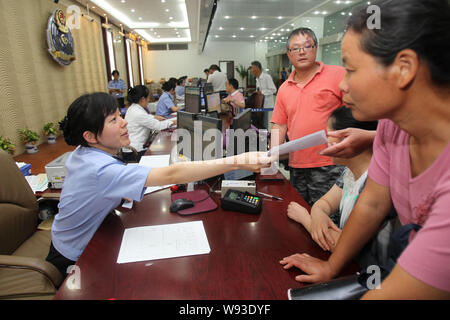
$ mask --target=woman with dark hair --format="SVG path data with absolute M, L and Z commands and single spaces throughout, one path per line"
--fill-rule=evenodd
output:
M 347 167 L 331 189 L 314 204 L 311 209 L 311 214 L 302 206 L 295 202 L 291 202 L 288 207 L 287 214 L 290 218 L 302 224 L 311 235 L 315 242 L 324 250 L 333 251 L 343 228 L 354 206 L 357 199 L 365 184 L 367 177 L 368 169 L 372 155 L 372 149 L 367 149 L 362 153 L 352 158 L 332 158 L 334 164 L 346 166 Z M 367 130 L 376 130 L 378 122 L 376 121 L 361 122 L 354 119 L 351 110 L 345 107 L 340 107 L 333 112 L 329 118 L 327 130 L 331 131 L 344 129 L 352 127 Z M 335 215 L 339 217 L 339 223 L 338 227 L 331 219 L 330 216 Z M 337 138 L 327 137 L 330 143 L 336 142 Z
M 369 290 L 363 298 L 370 299 L 450 299 L 450 104 L 450 5 L 448 0 L 384 0 L 371 2 L 379 16 L 372 16 L 373 11 L 362 8 L 354 12 L 348 23 L 347 30 L 342 43 L 342 57 L 347 73 L 341 84 L 345 103 L 352 111 L 355 118 L 362 121 L 380 120 L 373 148 L 373 155 L 366 184 L 331 256 L 326 262 L 304 254 L 296 254 L 279 261 L 287 268 L 295 266 L 307 273 L 296 277 L 297 281 L 312 282 L 324 282 L 336 276 L 374 234 L 392 207 L 396 209 L 401 223 L 407 235 L 403 250 L 394 261 L 395 265 L 377 290 Z M 380 18 L 380 28 L 371 26 L 374 18 Z
M 125 119 L 128 123 L 128 132 L 131 146 L 138 152 L 138 159 L 134 159 L 134 154 L 129 148 L 123 148 L 123 159 L 126 161 L 139 160 L 146 151 L 144 145 L 149 136 L 151 130 L 162 130 L 167 129 L 176 124 L 176 119 L 172 119 L 161 121 L 147 111 L 147 106 L 150 100 L 150 93 L 148 88 L 142 85 L 138 85 L 128 90 L 128 100 L 131 104 L 126 113 Z
M 167 81 L 161 86 L 164 92 L 159 99 L 156 110 L 156 115 L 160 116 L 164 118 L 169 118 L 172 113 L 180 110 L 184 107 L 182 106 L 177 107 L 174 102 L 175 91 L 176 83 L 171 81 Z
M 117 100 L 106 93 L 94 93 L 81 96 L 72 103 L 68 110 L 67 115 L 60 124 L 66 142 L 77 147 L 71 154 L 65 163 L 66 175 L 58 207 L 59 211 L 52 225 L 52 244 L 46 260 L 55 265 L 65 278 L 69 266 L 75 263 L 107 215 L 118 206 L 123 198 L 141 201 L 147 186 L 157 186 L 171 184 L 179 184 L 202 180 L 234 170 L 243 169 L 258 172 L 263 167 L 268 167 L 270 160 L 264 153 L 247 153 L 225 159 L 205 161 L 177 163 L 164 168 L 152 168 L 141 166 L 128 166 L 115 156 L 120 148 L 129 145 L 130 141 L 128 136 L 127 121 L 121 118 Z

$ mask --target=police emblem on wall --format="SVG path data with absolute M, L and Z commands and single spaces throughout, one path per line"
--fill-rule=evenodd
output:
M 70 29 L 66 24 L 66 18 L 63 11 L 59 9 L 54 10 L 54 11 L 49 19 L 47 31 L 47 36 L 48 50 L 54 59 L 62 66 L 66 66 L 70 65 L 72 61 L 76 59 L 74 51 L 74 41 Z

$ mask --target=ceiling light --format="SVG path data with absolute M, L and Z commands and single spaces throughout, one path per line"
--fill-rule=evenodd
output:
M 325 15 L 329 12 L 326 11 L 322 11 L 322 14 Z
M 230 16 L 224 16 L 225 19 L 230 19 Z
M 142 20 L 142 17 L 137 18 L 140 20 Z
M 291 29 L 286 29 L 287 32 L 291 31 L 289 30 Z
M 223 30 L 223 27 L 219 27 L 219 30 Z
M 121 0 L 121 3 L 125 3 L 127 1 L 125 0 Z
M 258 17 L 255 16 L 251 16 L 251 19 L 256 19 Z
M 165 9 L 165 12 L 169 12 L 170 10 L 169 9 Z
M 283 32 L 286 30 L 284 29 L 279 30 L 282 32 Z
M 280 21 L 283 17 L 282 16 L 278 16 L 278 18 Z
M 258 29 L 264 31 L 268 29 L 266 28 L 262 27 L 264 28 L 260 28 Z
M 215 38 L 219 38 L 219 35 L 215 35 Z
M 131 9 L 130 11 L 134 13 L 135 11 L 135 9 Z
M 320 11 L 315 11 L 314 14 L 316 15 L 320 14 Z
M 254 38 L 254 35 L 250 35 L 250 38 Z
M 240 29 L 241 31 L 245 29 L 246 28 L 241 27 Z
M 293 23 L 289 25 L 293 26 L 291 27 L 294 27 L 294 23 Z
M 236 38 L 236 35 L 232 35 L 233 38 Z
M 169 17 L 170 20 L 173 20 L 173 17 Z
M 161 0 L 161 3 L 165 3 L 166 1 L 165 0 Z

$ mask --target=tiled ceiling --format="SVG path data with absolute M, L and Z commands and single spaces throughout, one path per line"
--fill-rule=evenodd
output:
M 110 21 L 117 25 L 123 24 L 126 28 L 140 35 L 146 40 L 152 43 L 183 42 L 197 42 L 204 44 L 209 19 L 201 19 L 202 13 L 210 15 L 212 5 L 214 0 L 76 0 L 83 5 L 89 6 L 90 10 L 102 16 L 106 15 Z M 291 22 L 301 16 L 322 16 L 329 15 L 353 4 L 358 1 L 340 0 L 217 0 L 217 7 L 206 41 L 258 41 L 282 29 L 289 30 Z
M 325 16 L 341 10 L 346 7 L 350 6 L 359 1 L 319 0 L 219 0 L 217 10 L 209 34 L 208 41 L 246 41 L 259 40 L 278 32 L 282 29 L 290 30 L 292 21 L 296 19 L 300 16 L 310 17 Z

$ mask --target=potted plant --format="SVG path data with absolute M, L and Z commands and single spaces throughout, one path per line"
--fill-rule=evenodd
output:
M 15 144 L 13 144 L 10 140 L 10 139 L 0 136 L 0 149 L 1 149 L 7 152 L 12 155 L 14 154 L 16 148 Z
M 26 146 L 26 149 L 27 153 L 36 153 L 38 150 L 36 146 L 36 141 L 38 141 L 39 137 L 39 135 L 35 132 L 29 129 L 22 129 L 24 130 L 19 130 L 19 132 L 21 139 Z
M 245 80 L 248 74 L 248 69 L 249 71 L 250 67 L 246 68 L 242 65 L 239 65 L 239 67 L 236 67 L 235 70 L 240 76 L 243 82 L 242 83 L 243 88 L 244 86 Z
M 55 124 L 51 122 L 44 124 L 43 131 L 46 136 L 47 136 L 47 140 L 49 144 L 55 144 L 56 142 L 56 135 L 57 131 L 55 127 Z

